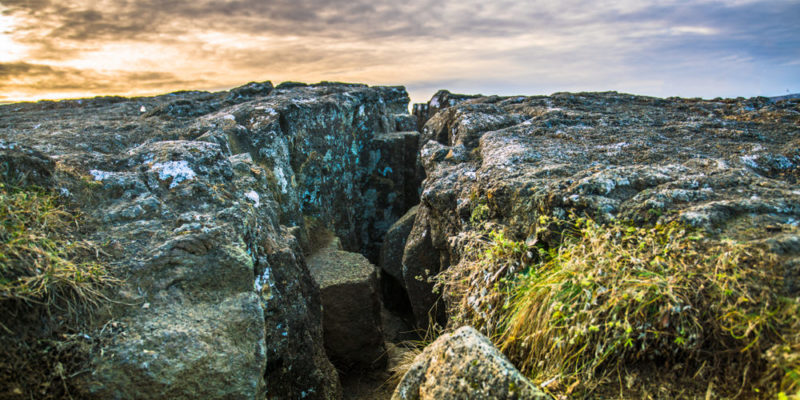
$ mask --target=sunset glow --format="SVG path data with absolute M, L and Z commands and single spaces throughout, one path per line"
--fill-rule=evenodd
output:
M 119 0 L 58 2 L 49 0 L 3 0 L 0 7 L 0 101 L 9 101 L 116 94 L 127 95 L 154 94 L 183 89 L 219 90 L 252 81 L 346 81 L 407 86 L 414 101 L 425 101 L 436 89 L 503 94 L 547 94 L 557 91 L 615 90 L 649 95 L 698 97 L 776 95 L 800 91 L 800 4 L 796 1 L 593 1 L 577 0 L 555 3 L 540 1 L 443 1 L 415 0 L 402 5 L 387 1 L 252 0 L 144 1 Z

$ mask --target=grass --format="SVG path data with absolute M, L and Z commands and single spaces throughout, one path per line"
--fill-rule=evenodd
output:
M 783 274 L 776 259 L 759 246 L 705 237 L 702 233 L 676 223 L 643 229 L 621 222 L 602 225 L 580 217 L 569 223 L 558 221 L 563 236 L 557 245 L 549 247 L 510 240 L 495 231 L 478 240 L 471 258 L 442 274 L 440 284 L 451 308 L 450 314 L 456 323 L 468 323 L 483 329 L 522 371 L 547 389 L 559 394 L 590 393 L 602 382 L 625 373 L 628 366 L 647 361 L 670 365 L 695 365 L 729 375 L 732 365 L 738 376 L 729 377 L 741 384 L 739 393 L 776 393 L 788 396 L 800 390 L 798 375 L 800 340 L 800 308 L 796 300 L 779 297 Z M 553 226 L 553 221 L 542 220 L 540 226 Z
M 0 397 L 13 399 L 40 398 L 71 398 L 77 393 L 72 379 L 86 372 L 88 356 L 92 346 L 99 338 L 85 335 L 95 310 L 109 300 L 102 291 L 119 282 L 110 276 L 103 259 L 103 253 L 92 243 L 82 239 L 84 217 L 79 213 L 66 207 L 61 198 L 50 191 L 41 188 L 11 186 L 0 182 L 0 331 Z
M 64 304 L 70 307 L 79 303 L 94 304 L 103 297 L 101 289 L 111 281 L 104 265 L 98 261 L 98 251 L 92 243 L 78 238 L 80 217 L 68 211 L 59 203 L 57 196 L 41 189 L 31 188 L 12 188 L 0 183 L 0 270 L 0 302 L 19 301 L 49 306 Z

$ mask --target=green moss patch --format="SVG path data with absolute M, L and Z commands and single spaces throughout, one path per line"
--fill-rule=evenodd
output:
M 69 305 L 79 302 L 96 302 L 102 295 L 98 288 L 107 282 L 108 274 L 104 265 L 96 260 L 96 249 L 92 244 L 77 237 L 79 218 L 59 204 L 56 196 L 40 189 L 13 189 L 0 184 L 0 259 L 0 301 L 14 300 L 54 306 L 59 298 L 68 300 Z

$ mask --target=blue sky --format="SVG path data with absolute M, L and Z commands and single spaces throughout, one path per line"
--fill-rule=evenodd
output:
M 251 81 L 307 81 L 333 80 L 407 86 L 414 102 L 426 101 L 437 89 L 445 88 L 455 92 L 494 94 L 548 94 L 558 91 L 590 91 L 613 90 L 646 95 L 700 97 L 769 96 L 800 92 L 800 1 L 773 0 L 691 1 L 622 1 L 588 0 L 543 1 L 413 0 L 400 4 L 391 0 L 202 0 L 165 2 L 161 0 L 0 0 L 0 101 L 92 96 L 103 94 L 153 94 L 182 89 L 224 89 Z

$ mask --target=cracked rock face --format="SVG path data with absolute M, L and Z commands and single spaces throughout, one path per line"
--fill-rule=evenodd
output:
M 461 100 L 445 108 L 436 96 L 427 107 L 441 110 L 427 119 L 421 134 L 420 160 L 427 177 L 423 184 L 420 207 L 406 246 L 403 264 L 404 281 L 419 324 L 424 324 L 437 296 L 431 294 L 428 277 L 459 262 L 469 244 L 463 240 L 465 232 L 486 228 L 486 223 L 509 230 L 518 241 L 528 238 L 536 231 L 539 216 L 568 218 L 570 214 L 591 216 L 601 221 L 623 219 L 642 224 L 679 220 L 723 237 L 764 242 L 783 259 L 787 276 L 782 289 L 790 296 L 797 296 L 799 247 L 790 243 L 797 243 L 796 228 L 800 220 L 800 102 L 795 98 L 777 102 L 764 98 L 721 100 L 662 99 L 614 93 L 558 93 L 551 96 L 521 97 L 478 97 Z
M 310 276 L 302 250 L 304 215 L 324 221 L 341 237 L 347 250 L 366 251 L 414 202 L 415 163 L 417 133 L 397 133 L 412 125 L 407 109 L 408 97 L 403 88 L 340 84 L 282 85 L 274 89 L 270 82 L 250 84 L 222 93 L 181 92 L 150 98 L 104 98 L 0 106 L 0 132 L 5 160 L 32 163 L 30 180 L 49 179 L 57 190 L 60 176 L 70 175 L 82 188 L 60 191 L 97 225 L 93 239 L 110 254 L 115 275 L 126 279 L 115 295 L 114 337 L 94 350 L 92 373 L 81 376 L 82 396 L 93 398 L 216 398 L 333 399 L 342 397 L 338 378 L 323 349 L 319 288 Z M 54 177 L 38 173 L 38 165 L 56 164 Z M 31 154 L 22 157 L 7 148 L 15 146 Z

